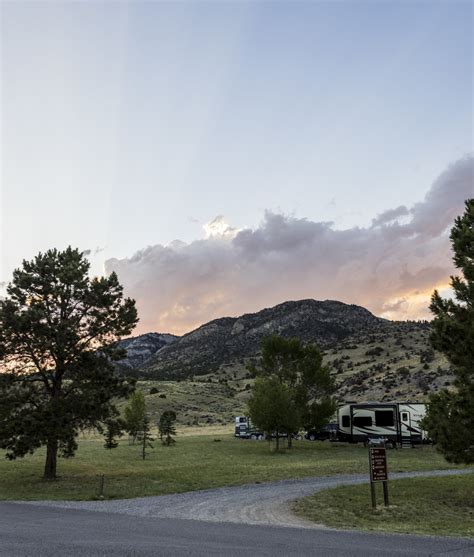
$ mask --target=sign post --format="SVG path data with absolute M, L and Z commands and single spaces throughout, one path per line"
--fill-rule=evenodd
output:
M 388 487 L 388 474 L 386 454 L 386 450 L 385 446 L 371 446 L 369 443 L 369 456 L 370 478 L 370 482 L 372 507 L 376 509 L 376 501 L 375 482 L 383 482 L 384 503 L 385 507 L 389 505 Z

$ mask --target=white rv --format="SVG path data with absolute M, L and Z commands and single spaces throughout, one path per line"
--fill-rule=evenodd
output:
M 391 445 L 412 446 L 427 441 L 427 433 L 423 431 L 420 423 L 426 412 L 426 404 L 416 403 L 374 403 L 348 404 L 339 407 L 338 414 L 338 439 L 342 441 L 355 442 L 366 442 L 370 439 L 386 439 Z

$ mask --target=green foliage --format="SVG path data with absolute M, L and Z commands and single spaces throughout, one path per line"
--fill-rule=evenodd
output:
M 22 267 L 14 271 L 12 281 L 7 288 L 7 297 L 0 302 L 0 364 L 2 368 L 0 376 L 0 447 L 7 450 L 6 457 L 13 459 L 33 452 L 43 445 L 48 447 L 43 477 L 50 479 L 55 477 L 58 451 L 64 457 L 73 456 L 77 448 L 76 437 L 81 430 L 97 427 L 101 431 L 103 422 L 116 419 L 115 399 L 128 396 L 135 385 L 115 375 L 113 362 L 124 356 L 123 350 L 117 349 L 116 343 L 122 336 L 130 334 L 137 321 L 135 301 L 123 298 L 123 290 L 114 272 L 107 277 L 89 279 L 89 264 L 80 251 L 68 247 L 65 251 L 50 250 L 37 256 L 31 261 L 23 261 Z
M 120 420 L 112 419 L 106 421 L 105 425 L 105 429 L 104 440 L 105 438 L 104 448 L 109 449 L 115 449 L 118 445 L 117 437 L 121 437 L 123 435 L 123 431 L 125 424 Z
M 131 396 L 127 405 L 124 410 L 125 424 L 125 429 L 129 434 L 133 445 L 142 429 L 144 421 L 146 417 L 146 404 L 144 394 L 140 391 L 136 391 Z
M 455 376 L 455 391 L 436 394 L 430 398 L 430 403 L 424 425 L 432 439 L 437 443 L 439 448 L 449 461 L 470 463 L 474 463 L 474 387 L 473 383 L 474 375 L 474 199 L 469 199 L 466 203 L 465 213 L 456 219 L 450 236 L 453 248 L 455 266 L 462 271 L 460 276 L 451 277 L 451 286 L 454 293 L 454 299 L 443 299 L 436 290 L 433 294 L 430 309 L 435 315 L 431 340 L 433 347 L 445 354 L 452 365 Z
M 176 430 L 175 425 L 177 417 L 174 411 L 169 410 L 162 413 L 160 417 L 158 425 L 160 436 L 160 438 L 164 445 L 169 446 L 177 441 L 172 437 L 176 435 Z
M 141 434 L 140 432 L 141 437 L 142 455 L 142 459 L 145 460 L 148 448 L 153 448 L 153 438 L 150 432 L 150 426 L 148 418 L 146 414 L 143 419 Z
M 295 403 L 292 391 L 288 386 L 280 381 L 278 377 L 259 377 L 256 379 L 252 394 L 248 402 L 249 414 L 252 420 L 257 427 L 261 429 L 270 437 L 275 434 L 277 449 L 279 448 L 279 434 L 285 434 L 291 437 L 291 434 L 298 430 L 301 419 L 300 413 Z
M 283 416 L 287 423 L 282 430 L 288 433 L 289 446 L 291 446 L 291 433 L 297 433 L 301 427 L 319 427 L 327 423 L 334 412 L 336 407 L 335 402 L 331 395 L 335 390 L 335 384 L 328 367 L 322 365 L 323 357 L 319 349 L 314 345 L 304 345 L 298 338 L 286 339 L 276 335 L 263 339 L 262 344 L 262 353 L 259 363 L 250 370 L 259 377 L 272 380 L 262 383 L 256 384 L 253 391 L 250 415 L 256 425 L 263 428 L 263 424 L 259 423 L 261 416 L 265 414 L 265 409 L 262 409 L 263 414 L 257 411 L 257 401 L 270 407 L 271 413 L 275 417 L 276 405 L 264 392 L 265 388 L 278 394 L 277 400 L 282 404 L 279 421 L 281 429 Z M 286 387 L 277 393 L 276 388 L 277 384 Z M 288 397 L 292 404 L 288 404 Z

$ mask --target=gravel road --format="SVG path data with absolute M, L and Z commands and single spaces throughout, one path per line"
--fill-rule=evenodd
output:
M 131 516 L 186 519 L 210 522 L 281 526 L 303 528 L 324 528 L 296 516 L 290 511 L 290 502 L 324 489 L 342 485 L 348 485 L 368 482 L 368 475 L 338 475 L 329 477 L 314 477 L 298 479 L 189 492 L 178 494 L 140 498 L 102 501 L 34 501 L 26 504 L 62 508 L 123 514 Z M 396 473 L 390 475 L 391 479 L 432 476 L 443 476 L 466 473 L 472 473 L 473 469 Z

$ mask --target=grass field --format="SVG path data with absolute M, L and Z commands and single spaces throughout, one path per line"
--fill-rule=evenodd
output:
M 429 478 L 418 478 L 398 480 L 389 482 L 390 496 L 390 507 L 383 508 L 383 501 L 380 485 L 378 495 L 379 506 L 375 511 L 371 507 L 369 485 L 345 486 L 324 491 L 303 499 L 294 505 L 294 509 L 297 514 L 321 524 L 339 528 L 359 529 L 376 531 L 441 535 L 474 536 L 474 473 L 460 476 Z
M 0 452 L 0 499 L 7 500 L 63 499 L 86 500 L 95 498 L 98 493 L 99 475 L 104 474 L 106 479 L 105 494 L 107 498 L 124 498 L 162 494 L 223 486 L 309 476 L 321 476 L 345 473 L 367 473 L 368 465 L 367 449 L 359 446 L 303 441 L 295 441 L 293 450 L 276 453 L 270 451 L 267 442 L 236 440 L 229 434 L 220 434 L 217 427 L 213 434 L 179 435 L 175 446 L 167 448 L 157 442 L 145 461 L 141 459 L 139 445 L 131 446 L 123 440 L 117 449 L 109 450 L 103 449 L 103 440 L 96 438 L 80 438 L 77 456 L 71 459 L 59 459 L 58 466 L 59 480 L 52 482 L 45 482 L 41 480 L 44 457 L 43 449 L 23 459 L 8 462 Z M 388 455 L 391 472 L 418 470 L 443 469 L 452 468 L 432 447 L 426 446 L 411 450 L 391 450 Z

